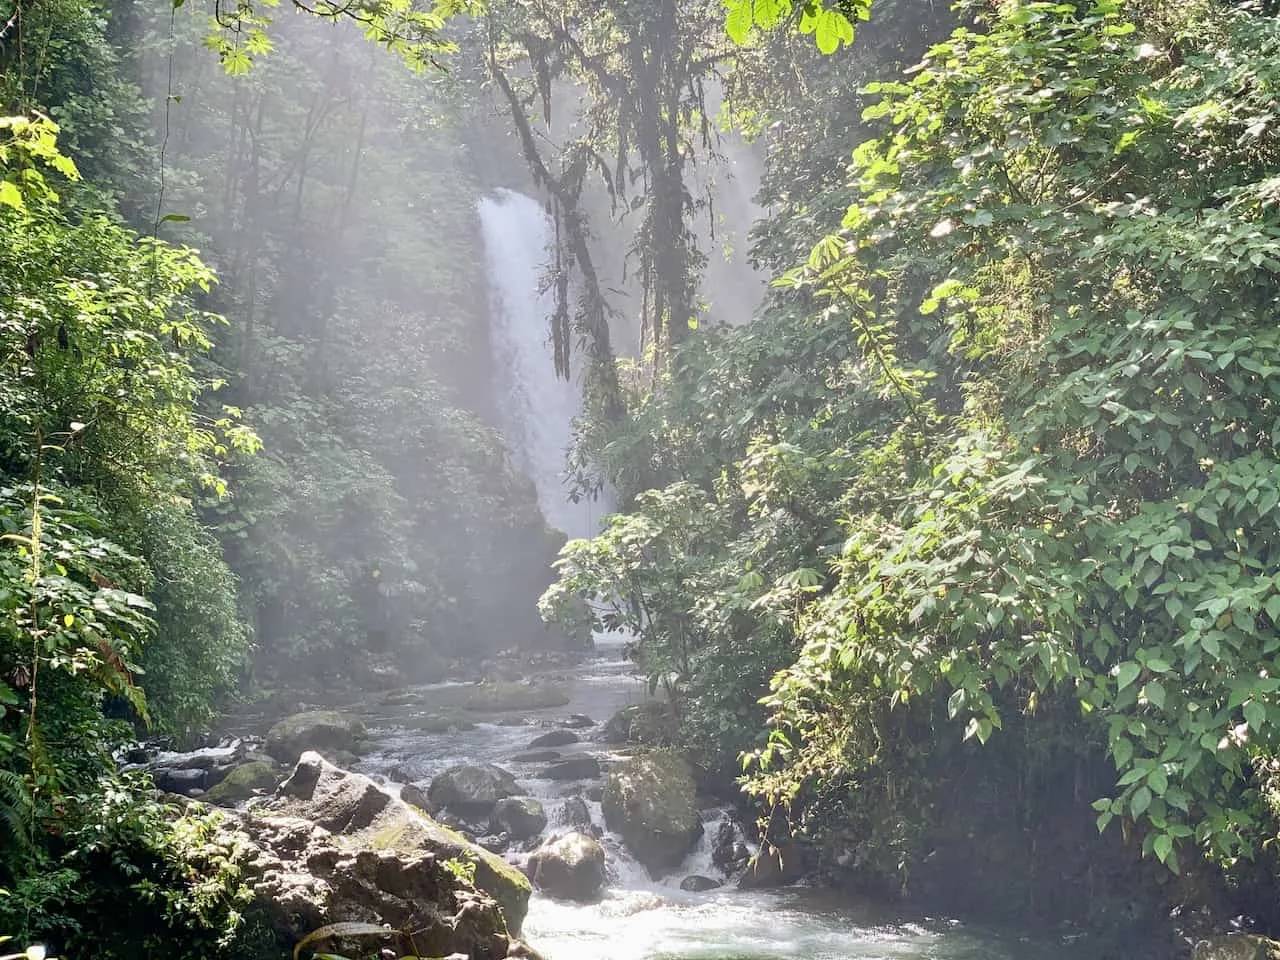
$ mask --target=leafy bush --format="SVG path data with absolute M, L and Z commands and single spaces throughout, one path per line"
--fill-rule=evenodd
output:
M 53 943 L 64 956 L 97 956 L 122 960 L 152 957 L 163 951 L 181 956 L 223 955 L 256 932 L 243 916 L 251 894 L 239 881 L 245 849 L 242 835 L 221 827 L 218 815 L 186 814 L 144 798 L 137 782 L 102 782 L 91 792 L 64 799 L 58 830 L 46 852 L 15 869 L 7 865 L 6 895 L 0 898 L 0 924 L 27 942 Z

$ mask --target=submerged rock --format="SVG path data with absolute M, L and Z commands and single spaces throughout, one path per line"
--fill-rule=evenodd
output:
M 566 729 L 560 729 L 551 731 L 535 738 L 528 744 L 528 748 L 558 747 L 578 743 L 581 739 L 574 731 Z
M 342 851 L 386 851 L 394 853 L 402 862 L 429 855 L 434 861 L 462 858 L 475 862 L 475 886 L 498 903 L 512 933 L 518 930 L 526 912 L 531 887 L 521 872 L 493 854 L 472 843 L 403 800 L 383 792 L 370 778 L 341 770 L 311 751 L 301 757 L 291 777 L 281 787 L 276 798 L 266 809 L 273 815 L 291 818 L 311 830 L 323 830 L 334 835 L 337 848 Z
M 330 710 L 297 713 L 280 721 L 271 728 L 266 738 L 265 749 L 270 756 L 284 763 L 294 763 L 303 752 L 312 750 L 327 754 L 337 751 L 356 752 L 366 735 L 363 723 L 358 719 Z
M 518 710 L 535 710 L 563 706 L 570 702 L 569 694 L 559 685 L 547 683 L 496 682 L 483 682 L 467 689 L 463 706 L 468 710 L 478 712 L 506 712 Z
M 604 883 L 605 852 L 595 839 L 581 833 L 572 832 L 559 837 L 551 838 L 532 854 L 529 863 L 531 876 L 538 888 L 555 897 L 580 901 L 590 901 L 597 898 Z
M 538 800 L 527 797 L 511 797 L 500 800 L 495 804 L 491 818 L 491 825 L 494 829 L 507 834 L 514 840 L 526 840 L 539 834 L 547 827 L 547 818 L 543 806 Z
M 498 800 L 517 794 L 519 790 L 514 775 L 502 768 L 492 764 L 461 764 L 450 768 L 435 777 L 428 788 L 427 795 L 433 810 L 446 807 L 455 809 L 466 814 L 488 813 Z
M 210 803 L 220 805 L 233 805 L 249 798 L 256 794 L 273 790 L 280 779 L 276 766 L 270 761 L 260 759 L 241 764 L 230 771 L 221 781 L 206 792 L 203 799 Z
M 691 875 L 685 877 L 680 884 L 680 889 L 689 892 L 701 892 L 721 887 L 723 885 L 719 881 L 700 875 Z
M 535 751 L 529 751 L 516 755 L 511 758 L 513 762 L 534 763 L 545 763 L 558 760 L 561 758 L 560 752 L 555 750 L 537 750 Z
M 1197 943 L 1192 952 L 1191 960 L 1280 960 L 1280 943 L 1262 937 L 1244 934 L 1230 934 L 1203 940 Z
M 605 782 L 602 803 L 606 827 L 621 835 L 628 849 L 654 876 L 680 865 L 702 833 L 703 826 L 696 807 L 696 797 L 692 770 L 686 761 L 672 753 L 655 751 L 628 760 L 612 768 Z
M 585 800 L 578 795 L 565 800 L 560 809 L 557 822 L 580 831 L 588 831 L 592 825 L 591 815 Z
M 451 734 L 475 729 L 475 724 L 470 719 L 455 715 L 429 714 L 408 719 L 402 722 L 407 729 L 414 729 L 427 733 Z
M 560 761 L 542 769 L 534 775 L 538 779 L 563 780 L 577 780 L 594 778 L 600 775 L 601 769 L 598 761 L 594 757 L 584 756 Z

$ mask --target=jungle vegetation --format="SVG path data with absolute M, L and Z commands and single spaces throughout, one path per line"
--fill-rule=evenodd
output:
M 245 936 L 230 852 L 211 845 L 208 823 L 164 809 L 116 769 L 115 750 L 148 731 L 194 738 L 229 700 L 293 683 L 373 685 L 391 671 L 434 679 L 452 659 L 521 644 L 564 643 L 531 621 L 560 540 L 543 522 L 494 425 L 473 204 L 494 185 L 533 183 L 556 225 L 548 361 L 564 374 L 585 365 L 587 404 L 571 459 L 580 496 L 610 488 L 620 506 L 597 538 L 565 544 L 540 608 L 569 637 L 593 625 L 632 631 L 636 660 L 673 706 L 682 745 L 820 852 L 860 837 L 852 873 L 887 890 L 919 885 L 944 830 L 1004 818 L 1030 837 L 1081 835 L 1151 869 L 1159 884 L 1202 883 L 1269 903 L 1280 800 L 1280 484 L 1277 347 L 1280 25 L 1270 4 L 1221 0 L 964 0 L 952 9 L 906 1 L 634 0 L 262 2 L 10 0 L 0 12 L 0 928 L 106 957 L 229 950 Z M 715 223 L 714 194 L 700 191 L 727 128 L 747 133 L 767 159 L 750 255 L 772 287 L 756 316 L 709 325 L 701 221 Z M 626 237 L 641 296 L 629 306 L 599 279 L 592 201 L 603 196 Z M 121 930 L 118 904 L 156 902 L 152 926 Z M 638 356 L 619 355 L 623 320 L 642 332 Z

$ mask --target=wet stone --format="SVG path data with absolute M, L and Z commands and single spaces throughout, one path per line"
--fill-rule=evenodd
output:
M 592 757 L 578 757 L 556 763 L 541 770 L 535 775 L 538 779 L 561 780 L 578 780 L 594 778 L 601 776 L 601 769 L 598 761 Z
M 528 745 L 530 749 L 563 746 L 578 743 L 581 739 L 574 731 L 566 729 L 554 730 L 533 739 Z

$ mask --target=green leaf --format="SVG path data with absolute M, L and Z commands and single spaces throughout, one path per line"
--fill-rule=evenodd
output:
M 1122 769 L 1128 766 L 1134 754 L 1134 748 L 1131 740 L 1126 737 L 1121 737 L 1115 741 L 1112 748 L 1113 757 L 1117 768 Z
M 1266 719 L 1266 709 L 1263 704 L 1255 700 L 1251 700 L 1243 705 L 1243 715 L 1250 729 L 1256 732 L 1261 732 Z
M 791 0 L 755 0 L 754 7 L 754 21 L 761 28 L 767 30 L 773 29 L 791 10 Z
M 25 211 L 26 207 L 21 192 L 15 184 L 7 180 L 0 180 L 0 206 L 7 206 L 20 211 Z
M 1147 784 L 1156 796 L 1162 796 L 1168 791 L 1168 778 L 1162 767 L 1158 766 L 1152 770 L 1147 779 Z
M 1132 816 L 1136 819 L 1141 817 L 1150 806 L 1152 799 L 1152 794 L 1149 788 L 1144 785 L 1137 788 L 1130 799 L 1130 808 Z
M 1117 672 L 1117 678 L 1118 690 L 1123 690 L 1132 684 L 1137 678 L 1141 671 L 1141 667 L 1136 663 L 1131 661 L 1127 661 L 1119 665 Z
M 745 43 L 748 38 L 753 22 L 753 0 L 726 0 L 727 11 L 725 21 L 725 30 L 730 39 L 736 44 L 741 45 Z
M 1166 833 L 1161 833 L 1154 838 L 1152 848 L 1154 853 L 1161 863 L 1167 863 L 1173 849 L 1173 839 Z
M 1143 695 L 1148 702 L 1161 709 L 1164 707 L 1166 696 L 1166 691 L 1161 683 L 1153 680 L 1145 685 L 1143 689 Z

